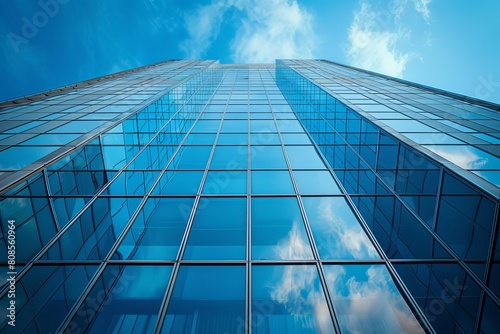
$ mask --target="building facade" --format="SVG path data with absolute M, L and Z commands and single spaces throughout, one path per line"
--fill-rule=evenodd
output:
M 500 246 L 498 242 L 500 183 L 500 106 L 323 60 L 280 60 L 274 65 L 222 65 L 214 61 L 178 61 L 160 63 L 2 104 L 0 111 L 0 194 L 2 286 L 0 292 L 0 328 L 7 333 L 365 333 L 497 333 L 500 301 Z

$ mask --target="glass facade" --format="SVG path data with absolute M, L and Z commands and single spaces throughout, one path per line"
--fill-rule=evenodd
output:
M 9 104 L 0 108 L 0 210 L 2 234 L 0 252 L 1 272 L 0 309 L 5 310 L 15 301 L 15 328 L 6 313 L 0 320 L 0 329 L 23 333 L 379 333 L 497 333 L 500 313 L 499 180 L 500 107 L 322 60 L 282 60 L 273 65 L 222 65 L 212 61 L 170 61 Z M 9 228 L 15 224 L 15 269 L 9 267 Z M 15 297 L 7 277 L 15 270 Z

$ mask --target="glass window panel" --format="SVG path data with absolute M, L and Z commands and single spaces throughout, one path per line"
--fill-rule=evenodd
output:
M 326 167 L 319 156 L 318 153 L 313 146 L 285 146 L 288 158 L 292 169 L 325 169 Z
M 180 243 L 184 234 L 185 228 L 192 209 L 194 198 L 150 198 L 145 204 L 113 257 L 115 259 L 163 260 L 174 260 L 177 255 Z
M 376 332 L 397 333 L 425 333 L 400 293 L 388 271 L 384 265 L 324 265 L 326 279 L 342 332 L 349 333 L 372 333 Z
M 311 142 L 309 138 L 306 134 L 302 133 L 282 133 L 281 136 L 285 145 L 290 144 L 306 144 L 310 146 Z
M 184 255 L 184 259 L 195 259 L 220 260 L 245 259 L 247 203 L 246 198 L 202 198 L 199 203 L 189 236 Z
M 384 123 L 390 127 L 398 132 L 437 132 L 439 131 L 426 125 L 418 121 L 414 120 L 381 120 L 380 122 Z
M 220 122 L 220 120 L 198 120 L 194 126 L 192 130 L 192 132 L 209 132 L 216 133 L 218 130 Z
M 250 146 L 250 152 L 251 168 L 281 168 L 286 169 L 287 167 L 286 162 L 284 158 L 283 151 L 281 146 L 265 146 L 263 145 L 259 146 Z
M 325 195 L 342 194 L 331 174 L 327 171 L 294 171 L 293 173 L 296 181 L 299 193 L 304 194 L 321 194 Z
M 217 144 L 220 145 L 224 145 L 222 144 L 229 145 L 247 145 L 248 139 L 248 135 L 245 133 L 239 133 L 235 134 L 227 133 L 220 133 L 218 139 Z
M 194 133 L 192 133 L 188 135 L 184 144 L 190 145 L 194 145 L 213 144 L 215 139 L 216 135 L 215 133 L 211 134 L 206 134 L 202 133 L 200 134 Z
M 118 266 L 110 265 L 105 270 L 90 292 L 70 324 L 71 331 L 77 328 L 86 328 L 86 333 L 144 333 L 152 331 L 157 320 L 157 316 L 162 302 L 172 269 L 171 266 L 140 265 Z
M 500 169 L 500 158 L 492 155 L 484 151 L 468 145 L 423 145 L 433 152 L 452 162 L 458 166 L 468 170 Z
M 252 194 L 294 194 L 295 192 L 291 180 L 290 175 L 288 171 L 252 171 L 251 176 L 251 183 L 252 187 L 251 190 Z
M 253 132 L 277 132 L 277 130 L 273 120 L 251 120 L 250 123 L 250 131 Z
M 160 172 L 136 171 L 132 172 L 124 171 L 109 185 L 105 192 L 106 194 L 113 195 L 143 195 L 147 193 L 156 179 Z
M 279 137 L 277 133 L 263 131 L 259 132 L 250 134 L 250 144 L 253 145 L 280 145 L 280 141 Z
M 72 266 L 59 265 L 55 266 L 33 266 L 21 279 L 16 282 L 16 299 L 15 330 L 4 320 L 0 326 L 0 330 L 5 333 L 15 332 L 20 333 L 54 333 L 76 302 L 98 267 L 96 266 Z M 6 295 L 0 303 L 3 309 L 8 307 L 6 302 L 9 300 Z M 10 321 L 9 317 L 4 319 Z
M 205 169 L 207 164 L 208 160 L 212 147 L 210 146 L 183 146 L 177 153 L 173 160 L 167 169 Z
M 238 170 L 247 169 L 248 150 L 247 146 L 216 146 L 212 160 L 210 165 L 210 169 L 233 170 Z
M 153 191 L 153 194 L 169 194 L 167 195 L 176 194 L 197 194 L 203 174 L 203 172 L 193 171 L 166 171 L 162 176 Z
M 380 259 L 380 257 L 351 209 L 346 201 L 343 197 L 302 197 L 302 199 L 306 213 L 315 241 L 319 254 L 322 259 Z
M 252 217 L 252 259 L 266 259 L 289 260 L 312 259 L 312 254 L 299 207 L 295 197 L 280 197 L 278 198 L 252 198 L 252 207 L 251 211 Z
M 209 171 L 206 178 L 202 193 L 205 194 L 247 194 L 247 171 Z
M 166 317 L 162 329 L 162 333 L 235 333 L 244 332 L 245 328 L 245 266 L 217 266 L 181 266 L 179 270 L 170 301 L 168 305 Z
M 96 260 L 101 260 L 105 258 L 109 251 L 135 211 L 140 202 L 139 198 L 106 198 L 102 197 L 95 200 L 60 237 L 44 256 L 44 259 L 51 260 L 71 260 L 75 259 Z
M 302 265 L 264 266 L 252 265 L 252 333 L 335 333 L 324 294 L 322 289 L 316 267 L 311 265 Z
M 457 139 L 449 135 L 442 133 L 404 133 L 404 135 L 419 144 L 465 144 L 464 142 Z
M 246 133 L 248 132 L 248 121 L 246 120 L 224 120 L 222 124 L 221 132 L 225 132 Z
M 14 146 L 0 152 L 0 169 L 15 170 L 21 169 L 42 158 L 51 153 L 59 148 L 58 146 L 49 146 L 45 147 L 35 146 Z
M 277 122 L 280 132 L 304 132 L 304 130 L 301 125 L 299 121 L 295 120 L 283 119 L 278 119 Z

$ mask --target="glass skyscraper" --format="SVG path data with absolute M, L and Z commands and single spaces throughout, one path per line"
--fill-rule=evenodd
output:
M 0 331 L 9 333 L 497 333 L 500 329 L 500 247 L 499 243 L 500 153 L 500 106 L 323 60 L 280 60 L 274 65 L 224 65 L 214 61 L 177 60 L 159 63 L 0 104 L 0 190 L 1 244 Z

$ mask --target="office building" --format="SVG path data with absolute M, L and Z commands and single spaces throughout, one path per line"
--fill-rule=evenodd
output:
M 178 60 L 159 63 L 1 104 L 0 115 L 0 193 L 2 284 L 0 329 L 23 333 L 380 333 L 497 333 L 500 314 L 500 246 L 498 242 L 500 183 L 500 109 L 498 105 L 323 60 L 279 60 L 273 65 L 226 65 L 213 61 Z

